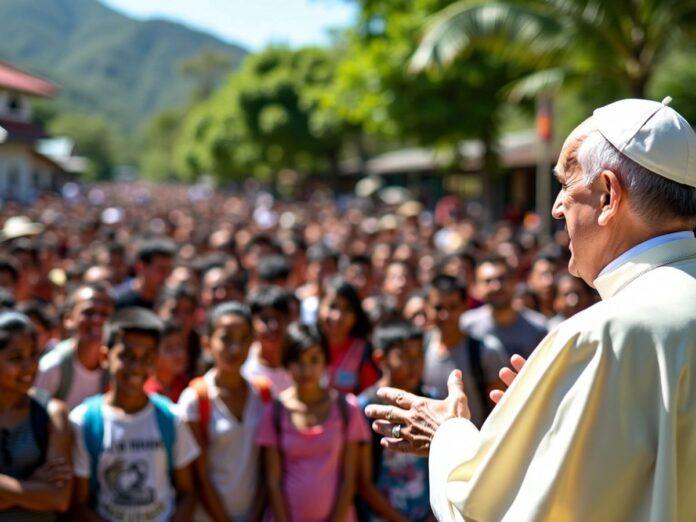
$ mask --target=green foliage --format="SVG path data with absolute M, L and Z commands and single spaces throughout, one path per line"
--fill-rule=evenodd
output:
M 142 134 L 143 145 L 139 163 L 142 176 L 151 181 L 171 181 L 180 177 L 172 152 L 175 148 L 180 132 L 181 122 L 185 112 L 179 109 L 172 109 L 158 114 L 149 121 Z
M 690 0 L 663 0 L 647 2 L 634 2 L 595 0 L 503 0 L 492 2 L 460 0 L 437 14 L 430 22 L 418 50 L 412 58 L 412 68 L 419 69 L 446 64 L 458 56 L 479 49 L 532 66 L 536 71 L 533 77 L 526 76 L 512 91 L 520 95 L 556 90 L 569 79 L 576 79 L 584 93 L 593 93 L 593 86 L 602 86 L 602 92 L 594 91 L 594 96 L 605 101 L 628 94 L 637 97 L 645 97 L 647 88 L 657 69 L 674 48 L 696 33 L 696 4 Z
M 319 169 L 335 166 L 340 148 L 343 128 L 339 120 L 331 118 L 331 114 L 318 110 L 321 94 L 332 82 L 336 65 L 329 50 L 306 48 L 295 51 L 284 47 L 271 47 L 247 58 L 238 73 L 234 74 L 225 86 L 209 100 L 194 108 L 186 119 L 182 129 L 177 152 L 178 165 L 191 176 L 211 173 L 223 179 L 234 179 L 252 175 L 265 178 L 283 168 L 291 168 L 310 173 Z
M 462 60 L 455 60 L 450 68 L 425 70 L 411 74 L 407 70 L 409 59 L 417 48 L 420 31 L 429 17 L 449 3 L 441 0 L 428 0 L 381 2 L 362 0 L 360 22 L 357 28 L 349 34 L 333 89 L 326 94 L 323 100 L 324 105 L 352 124 L 363 127 L 367 132 L 391 136 L 401 142 L 408 141 L 428 145 L 454 145 L 463 138 L 493 136 L 497 133 L 498 113 L 504 101 L 495 93 L 519 73 L 517 64 L 485 53 L 475 53 Z
M 109 179 L 111 175 L 111 169 L 113 165 L 113 158 L 114 136 L 111 128 L 105 120 L 99 116 L 75 113 L 63 113 L 50 122 L 48 130 L 54 135 L 63 136 L 70 136 L 75 142 L 75 153 L 90 158 L 90 167 L 87 173 L 88 178 L 102 180 Z
M 696 90 L 694 86 L 696 82 L 696 45 L 692 45 L 681 52 L 675 53 L 667 59 L 662 69 L 657 73 L 649 90 L 652 98 L 659 100 L 666 96 L 671 96 L 673 100 L 671 105 L 683 115 L 692 126 L 696 128 Z
M 204 50 L 203 52 L 182 62 L 179 67 L 182 76 L 193 79 L 196 84 L 193 93 L 193 99 L 199 101 L 209 98 L 213 93 L 216 87 L 220 85 L 222 78 L 232 70 L 232 62 L 231 58 L 228 54 L 210 50 Z

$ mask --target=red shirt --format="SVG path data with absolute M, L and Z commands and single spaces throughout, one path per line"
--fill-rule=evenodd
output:
M 359 393 L 374 384 L 379 378 L 379 372 L 371 360 L 371 351 L 366 341 L 362 339 L 349 338 L 343 343 L 336 345 L 330 346 L 330 358 L 329 373 L 332 387 L 343 393 Z
M 174 379 L 169 390 L 165 391 L 162 385 L 155 376 L 150 377 L 144 384 L 144 390 L 148 395 L 154 393 L 166 396 L 175 403 L 178 402 L 179 397 L 183 391 L 188 385 L 188 379 L 182 375 Z

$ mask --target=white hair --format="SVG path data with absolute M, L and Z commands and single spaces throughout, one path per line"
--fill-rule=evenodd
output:
M 592 130 L 587 135 L 578 148 L 577 155 L 578 164 L 582 168 L 585 185 L 591 185 L 603 170 L 609 170 L 615 173 L 622 187 L 628 192 L 632 208 L 642 217 L 652 222 L 669 217 L 675 217 L 696 220 L 696 188 L 670 180 L 651 171 L 624 155 L 615 147 L 597 130 Z

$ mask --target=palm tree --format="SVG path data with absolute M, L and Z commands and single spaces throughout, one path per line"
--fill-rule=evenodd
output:
M 599 85 L 612 85 L 635 97 L 645 97 L 646 88 L 660 63 L 677 42 L 696 38 L 696 2 L 689 0 L 504 0 L 492 2 L 460 0 L 435 15 L 427 26 L 421 43 L 411 60 L 411 70 L 447 65 L 457 56 L 474 48 L 484 48 L 534 66 L 535 72 L 520 79 L 508 88 L 512 99 L 552 90 L 568 80 L 597 81 Z
M 593 103 L 604 103 L 618 94 L 644 98 L 646 89 L 658 66 L 669 51 L 681 40 L 692 41 L 696 34 L 696 2 L 692 0 L 499 0 L 492 2 L 460 0 L 434 15 L 426 26 L 424 37 L 411 59 L 410 70 L 415 71 L 446 66 L 458 56 L 477 50 L 487 51 L 500 58 L 522 65 L 533 72 L 524 74 L 503 88 L 501 94 L 513 101 L 535 96 L 540 106 L 549 105 L 554 93 L 562 85 L 577 83 L 585 96 L 593 98 Z M 550 149 L 547 145 L 537 168 L 537 211 L 544 221 L 542 232 L 548 231 L 548 215 L 550 208 L 549 177 Z M 490 173 L 484 171 L 484 179 L 490 178 Z

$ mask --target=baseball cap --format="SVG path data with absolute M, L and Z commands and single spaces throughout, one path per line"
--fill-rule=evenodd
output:
M 668 97 L 661 102 L 642 99 L 624 99 L 597 109 L 593 113 L 593 118 L 600 133 L 615 147 L 622 153 L 637 163 L 655 173 L 669 179 L 696 188 L 696 135 L 686 119 L 668 105 L 672 99 Z

